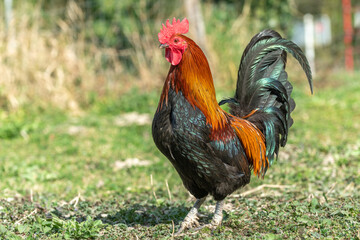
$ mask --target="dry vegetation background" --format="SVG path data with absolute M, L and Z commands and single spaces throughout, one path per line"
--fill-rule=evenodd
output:
M 148 32 L 144 37 L 135 29 L 129 37 L 137 48 L 118 51 L 114 48 L 98 46 L 89 40 L 88 35 L 93 33 L 91 29 L 86 29 L 88 25 L 83 11 L 75 1 L 68 1 L 64 9 L 60 9 L 64 14 L 62 18 L 58 17 L 58 11 L 50 12 L 50 18 L 54 17 L 54 25 L 49 30 L 49 24 L 44 17 L 44 9 L 41 9 L 41 3 L 37 4 L 25 3 L 13 11 L 13 19 L 7 28 L 3 21 L 0 39 L 0 70 L 1 74 L 0 83 L 0 105 L 2 109 L 13 110 L 25 105 L 35 105 L 43 107 L 55 106 L 65 110 L 78 111 L 92 102 L 94 97 L 115 96 L 124 92 L 135 86 L 140 88 L 152 86 L 157 83 L 160 74 L 155 66 L 154 62 L 158 62 L 162 54 L 155 46 L 157 46 L 154 38 L 149 36 L 157 34 Z M 132 74 L 127 71 L 119 59 L 120 54 L 129 56 L 136 65 L 137 74 Z M 150 64 L 145 63 L 145 59 L 151 59 Z M 162 70 L 161 75 L 165 74 Z

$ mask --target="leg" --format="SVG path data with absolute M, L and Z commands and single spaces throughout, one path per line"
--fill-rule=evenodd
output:
M 198 219 L 198 211 L 200 207 L 203 203 L 205 201 L 206 197 L 199 199 L 197 199 L 194 205 L 189 212 L 181 224 L 180 228 L 175 235 L 179 235 L 183 230 L 190 227 L 199 226 Z
M 214 215 L 211 222 L 211 225 L 216 228 L 218 226 L 221 224 L 223 218 L 222 209 L 223 211 L 224 200 L 220 200 L 222 201 L 217 201 L 215 210 Z
M 200 230 L 205 227 L 207 227 L 211 229 L 215 229 L 221 224 L 223 217 L 222 211 L 224 203 L 224 200 L 220 200 L 222 201 L 217 201 L 215 210 L 214 215 L 212 219 L 211 223 L 207 224 L 204 225 L 195 229 L 196 231 Z

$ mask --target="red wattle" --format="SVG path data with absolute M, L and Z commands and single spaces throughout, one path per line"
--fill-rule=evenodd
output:
M 179 64 L 182 58 L 182 52 L 180 50 L 176 49 L 174 49 L 166 48 L 165 53 L 165 58 L 174 66 Z

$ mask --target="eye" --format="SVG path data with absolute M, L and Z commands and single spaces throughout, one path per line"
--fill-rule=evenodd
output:
M 174 38 L 174 43 L 178 43 L 179 41 L 180 40 L 176 38 L 175 40 Z

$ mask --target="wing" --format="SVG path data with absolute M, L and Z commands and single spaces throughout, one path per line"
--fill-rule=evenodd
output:
M 231 175 L 235 179 L 239 179 L 245 175 L 249 175 L 250 173 L 249 164 L 245 152 L 241 143 L 238 137 L 235 135 L 225 140 L 214 140 L 209 143 L 213 153 L 213 155 L 223 163 L 229 175 Z

